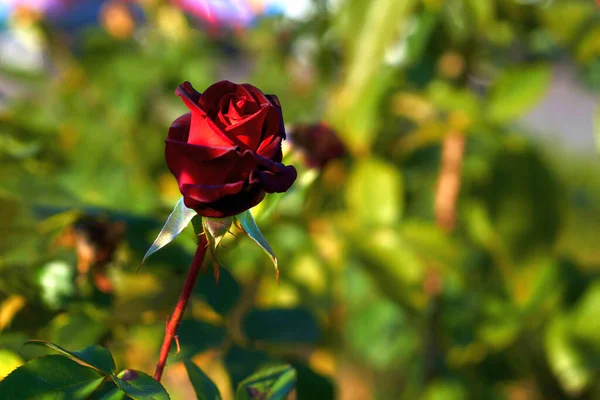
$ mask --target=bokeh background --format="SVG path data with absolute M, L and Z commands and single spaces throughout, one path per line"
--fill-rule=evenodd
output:
M 250 83 L 280 98 L 289 137 L 284 158 L 300 171 L 296 185 L 285 195 L 272 195 L 252 211 L 279 258 L 281 284 L 277 286 L 270 259 L 242 232 L 229 235 L 219 253 L 224 267 L 217 287 L 210 266 L 201 276 L 179 334 L 181 353 L 171 355 L 163 382 L 173 399 L 195 399 L 181 361 L 191 357 L 217 383 L 225 399 L 231 399 L 235 384 L 267 360 L 284 360 L 297 367 L 297 399 L 599 399 L 600 343 L 600 169 L 593 135 L 600 84 L 600 9 L 594 0 L 224 0 L 136 1 L 0 0 L 0 377 L 40 352 L 23 344 L 28 338 L 47 339 L 74 351 L 98 342 L 113 351 L 118 366 L 153 372 L 167 319 L 174 306 L 195 247 L 191 227 L 136 271 L 140 261 L 181 194 L 164 161 L 164 139 L 170 122 L 187 110 L 173 90 L 186 79 L 200 91 L 219 79 Z

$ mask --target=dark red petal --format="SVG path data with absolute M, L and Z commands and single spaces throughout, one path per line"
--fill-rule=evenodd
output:
M 271 135 L 261 143 L 257 151 L 258 154 L 264 157 L 272 160 L 277 162 L 281 162 L 281 158 L 277 159 L 277 155 L 281 153 L 281 147 L 282 137 L 277 135 Z
M 278 98 L 276 95 L 272 95 L 269 94 L 265 95 L 273 105 L 281 109 L 281 106 Z
M 239 181 L 237 182 L 218 185 L 185 184 L 180 187 L 183 195 L 200 203 L 209 203 L 214 202 L 226 196 L 239 193 L 247 183 L 246 181 Z
M 271 101 L 272 106 L 271 111 L 268 116 L 263 131 L 263 140 L 269 139 L 267 138 L 273 135 L 283 137 L 281 138 L 286 139 L 286 133 L 284 123 L 283 113 L 278 101 L 275 103 Z M 272 97 L 270 94 L 268 97 Z
M 253 170 L 250 176 L 250 183 L 253 184 L 260 182 L 264 191 L 268 193 L 282 193 L 288 190 L 297 178 L 297 170 L 292 166 L 287 166 L 280 164 L 282 166 L 276 170 Z
M 184 97 L 190 99 L 193 103 L 197 104 L 201 96 L 201 93 L 195 90 L 189 81 L 185 81 L 177 88 L 175 92 L 177 96 Z
M 256 100 L 250 91 L 248 91 L 247 84 L 242 84 L 240 85 L 236 85 L 236 95 L 240 98 L 242 98 L 250 102 L 256 102 Z
M 265 198 L 265 193 L 259 186 L 250 186 L 237 194 L 225 196 L 217 201 L 210 203 L 201 203 L 189 198 L 184 197 L 184 201 L 187 207 L 194 209 L 199 215 L 204 217 L 221 218 L 236 215 L 249 209 L 260 203 Z
M 177 118 L 171 125 L 168 131 L 168 138 L 172 140 L 186 142 L 188 137 L 189 132 L 191 123 L 191 111 Z
M 216 118 L 217 114 L 219 111 L 219 106 L 221 98 L 226 95 L 232 93 L 236 93 L 237 85 L 227 80 L 223 80 L 215 83 L 207 88 L 202 95 L 199 101 L 200 106 L 206 111 L 210 118 Z
M 202 146 L 189 144 L 167 139 L 166 144 L 165 155 L 168 167 L 171 172 L 176 178 L 180 187 L 185 184 L 204 184 L 208 185 L 221 184 L 227 182 L 229 174 L 239 161 L 239 155 L 236 147 L 222 148 Z
M 251 152 L 245 152 L 244 156 L 250 155 L 255 158 L 258 166 L 250 175 L 250 184 L 253 185 L 260 184 L 267 193 L 284 192 L 290 188 L 297 176 L 297 170 L 292 166 L 286 166 L 278 162 L 273 161 Z
M 270 107 L 259 110 L 259 111 L 254 114 L 248 116 L 237 124 L 228 126 L 225 130 L 226 134 L 232 139 L 244 144 L 248 148 L 254 151 L 257 149 L 260 143 L 262 128 Z
M 250 93 L 252 97 L 261 107 L 261 108 L 266 106 L 269 104 L 269 100 L 264 94 L 261 90 L 250 84 L 242 84 L 239 86 L 242 86 L 246 91 Z

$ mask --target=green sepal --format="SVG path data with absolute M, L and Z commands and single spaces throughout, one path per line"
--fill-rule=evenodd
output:
M 274 252 L 265 238 L 258 227 L 250 211 L 248 210 L 244 212 L 235 216 L 234 219 L 249 236 L 264 250 L 271 259 L 274 265 L 276 276 L 277 282 L 279 282 L 279 275 L 278 262 Z
M 140 266 L 153 254 L 169 243 L 177 237 L 189 223 L 196 214 L 194 210 L 187 208 L 184 203 L 183 196 L 176 204 L 173 210 L 159 234 L 144 256 Z

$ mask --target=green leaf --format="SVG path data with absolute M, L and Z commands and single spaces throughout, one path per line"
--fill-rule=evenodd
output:
M 219 326 L 206 322 L 193 319 L 184 319 L 181 323 L 178 329 L 178 334 L 181 350 L 178 355 L 173 354 L 169 359 L 174 362 L 190 358 L 195 354 L 205 351 L 212 348 L 217 348 L 221 346 L 226 336 L 226 331 L 223 326 Z
M 265 365 L 270 361 L 270 359 L 266 352 L 259 350 L 250 350 L 233 344 L 226 352 L 223 358 L 226 368 L 230 376 L 232 385 L 233 387 L 237 387 L 242 381 L 257 370 L 260 366 Z
M 547 65 L 543 64 L 528 66 L 508 70 L 501 74 L 493 86 L 488 105 L 487 114 L 488 118 L 493 122 L 500 123 L 511 121 L 521 116 L 535 106 L 543 97 L 551 84 L 552 72 L 551 68 Z
M 315 372 L 306 365 L 295 362 L 292 365 L 296 371 L 297 377 L 297 382 L 295 387 L 297 399 L 334 399 L 338 398 L 333 382 L 328 378 Z
M 276 277 L 279 282 L 279 272 L 277 259 L 272 249 L 267 241 L 262 234 L 255 221 L 250 211 L 248 210 L 243 213 L 236 215 L 235 218 L 239 223 L 245 232 L 267 253 L 271 259 L 274 265 L 276 273 Z
M 516 259 L 533 254 L 538 250 L 544 252 L 552 248 L 560 233 L 561 223 L 565 213 L 564 206 L 565 190 L 555 171 L 552 170 L 538 152 L 530 148 L 514 149 L 498 152 L 491 163 L 492 169 L 489 176 L 476 190 L 485 202 L 490 218 L 492 232 L 482 226 L 482 231 L 486 231 L 487 239 L 491 241 L 494 231 L 498 234 L 502 244 Z
M 162 385 L 152 377 L 140 371 L 128 369 L 122 371 L 116 376 L 113 375 L 113 379 L 119 388 L 129 396 L 135 400 L 169 400 L 170 398 L 168 394 Z
M 184 362 L 185 367 L 189 378 L 194 388 L 198 400 L 220 400 L 221 396 L 216 386 L 208 376 L 198 367 L 192 362 L 188 360 Z
M 374 300 L 372 289 L 366 298 L 361 299 L 361 304 L 349 305 L 348 312 L 352 317 L 345 321 L 342 328 L 345 333 L 345 338 L 348 348 L 352 350 L 353 354 L 359 355 L 369 365 L 381 370 L 385 370 L 393 365 L 398 366 L 407 365 L 418 350 L 419 341 L 418 330 L 413 327 L 402 308 L 386 299 Z
M 158 236 L 146 253 L 142 261 L 142 265 L 146 260 L 146 259 L 169 243 L 182 232 L 184 228 L 188 225 L 192 218 L 196 215 L 195 211 L 186 207 L 182 197 L 176 204 L 173 211 L 169 216 Z
M 566 316 L 559 315 L 550 323 L 545 336 L 545 349 L 550 367 L 565 391 L 574 397 L 579 396 L 594 379 L 594 369 L 587 357 L 585 352 L 579 351 L 569 331 L 570 330 L 571 320 Z
M 116 371 L 116 367 L 112 356 L 108 350 L 102 346 L 96 345 L 90 346 L 80 351 L 71 352 L 53 343 L 42 340 L 30 340 L 25 343 L 28 344 L 46 347 L 56 351 L 73 360 L 91 367 L 102 373 L 109 375 Z
M 0 349 L 0 380 L 6 376 L 14 370 L 23 364 L 22 358 L 16 353 L 10 350 L 4 349 Z
M 242 289 L 239 284 L 228 269 L 222 268 L 218 282 L 218 286 L 214 274 L 208 274 L 204 275 L 197 282 L 193 292 L 194 297 L 200 298 L 213 308 L 219 315 L 225 315 L 230 311 L 240 298 Z
M 353 216 L 365 225 L 386 225 L 391 226 L 397 223 L 401 215 L 403 207 L 403 182 L 402 175 L 391 165 L 383 161 L 375 159 L 370 159 L 357 164 L 351 173 L 347 187 L 346 198 Z M 373 193 L 377 194 L 376 206 L 373 206 Z
M 83 348 L 92 343 L 97 343 L 103 335 L 107 332 L 108 328 L 106 321 L 106 314 L 90 308 L 89 307 L 62 313 L 53 318 L 48 327 L 48 340 L 61 346 L 67 346 L 75 348 Z
M 126 400 L 126 394 L 112 381 L 104 381 L 92 395 L 91 395 L 89 400 Z
M 250 340 L 254 340 L 281 343 L 317 343 L 319 336 L 319 329 L 316 321 L 313 315 L 307 310 L 299 308 L 295 309 L 277 308 L 263 309 L 254 309 L 248 313 L 243 322 L 244 332 Z
M 280 366 L 266 367 L 253 374 L 239 384 L 235 398 L 237 400 L 251 400 L 255 399 L 274 400 L 284 399 L 293 389 L 296 383 L 296 371 L 292 366 L 288 365 Z
M 42 399 L 46 400 L 55 399 L 83 399 L 88 397 L 102 382 L 105 378 L 94 370 L 80 364 L 62 355 L 51 355 L 32 360 L 15 370 L 0 382 L 0 391 L 2 398 L 11 399 Z

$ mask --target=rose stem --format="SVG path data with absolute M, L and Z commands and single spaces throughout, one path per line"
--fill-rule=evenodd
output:
M 197 249 L 181 293 L 174 311 L 167 323 L 165 335 L 161 348 L 158 361 L 154 375 L 155 380 L 160 381 L 167 359 L 172 342 L 176 335 L 177 330 L 182 318 L 185 309 L 192 292 L 202 266 L 207 247 L 207 239 L 205 234 L 201 234 Z

